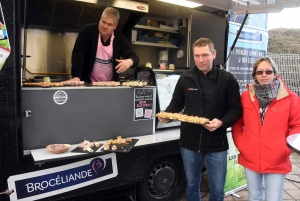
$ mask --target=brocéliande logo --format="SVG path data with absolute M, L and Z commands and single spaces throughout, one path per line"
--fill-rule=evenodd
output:
M 63 166 L 29 173 L 21 175 L 17 175 L 13 176 L 8 179 L 9 188 L 15 190 L 11 198 L 13 200 L 30 200 L 43 198 L 69 191 L 89 185 L 93 184 L 97 182 L 111 178 L 117 176 L 117 169 L 116 158 L 115 154 L 108 154 L 106 155 Z
M 66 92 L 61 90 L 60 90 L 56 92 L 55 91 L 53 98 L 54 102 L 59 105 L 63 105 L 62 104 L 66 103 L 66 102 L 68 98 L 68 96 Z
M 257 31 L 258 32 L 253 32 L 241 31 L 240 35 L 239 36 L 239 40 L 243 41 L 252 42 L 259 43 L 263 43 L 263 34 Z

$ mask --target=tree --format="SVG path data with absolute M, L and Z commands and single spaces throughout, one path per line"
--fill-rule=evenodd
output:
M 300 29 L 296 29 L 278 28 L 277 29 L 273 29 L 269 30 L 269 34 L 268 51 L 270 53 L 275 53 L 294 54 L 300 54 Z

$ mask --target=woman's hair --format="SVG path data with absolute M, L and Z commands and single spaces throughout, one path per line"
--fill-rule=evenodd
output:
M 106 15 L 107 17 L 107 15 L 111 15 L 116 19 L 114 19 L 116 26 L 118 23 L 120 18 L 119 11 L 116 9 L 112 7 L 107 7 L 103 12 L 101 18 Z
M 192 47 L 193 51 L 195 47 L 206 47 L 204 46 L 208 45 L 211 53 L 214 53 L 214 45 L 212 41 L 210 39 L 206 38 L 199 38 L 199 39 L 195 41 Z
M 256 71 L 258 66 L 261 62 L 265 61 L 269 62 L 272 66 L 272 68 L 274 72 L 275 75 L 278 75 L 278 68 L 274 61 L 271 58 L 267 57 L 262 57 L 258 59 L 257 59 L 253 66 L 252 75 L 253 79 L 255 79 Z

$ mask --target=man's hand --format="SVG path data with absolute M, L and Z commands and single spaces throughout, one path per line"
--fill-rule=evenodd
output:
M 222 127 L 223 123 L 223 122 L 218 119 L 215 118 L 211 121 L 209 121 L 209 124 L 204 124 L 203 126 L 208 130 L 211 132 L 212 132 L 221 127 Z
M 79 77 L 72 77 L 74 78 L 64 81 L 67 82 L 75 82 L 73 81 L 77 82 L 81 80 L 80 79 Z
M 124 72 L 133 65 L 133 61 L 130 59 L 124 59 L 120 60 L 116 59 L 117 63 L 118 62 L 120 63 L 114 68 L 117 69 L 117 73 L 122 73 Z
M 163 117 L 158 117 L 158 120 L 162 123 L 169 123 L 170 121 L 170 119 L 162 118 Z

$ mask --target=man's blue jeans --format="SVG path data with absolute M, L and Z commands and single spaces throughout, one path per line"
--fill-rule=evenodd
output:
M 202 174 L 202 164 L 204 159 L 208 173 L 209 180 L 210 196 L 209 201 L 224 201 L 224 188 L 226 176 L 227 166 L 227 151 L 208 153 L 205 154 L 190 150 L 189 149 L 181 148 L 181 154 L 182 156 L 187 183 L 186 189 L 186 193 L 188 201 L 201 201 L 200 190 L 200 186 Z

